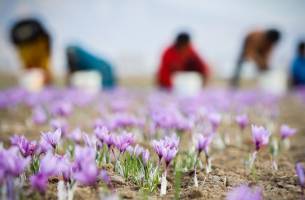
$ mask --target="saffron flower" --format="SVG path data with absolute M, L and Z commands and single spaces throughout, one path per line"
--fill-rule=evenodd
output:
M 18 147 L 21 154 L 25 157 L 29 156 L 33 156 L 35 153 L 38 147 L 38 146 L 36 141 L 30 141 L 28 140 L 23 136 L 14 135 L 14 136 L 10 138 L 11 142 L 11 144 Z
M 99 127 L 95 128 L 94 133 L 97 138 L 98 138 L 101 143 L 107 145 L 110 150 L 110 148 L 112 145 L 115 145 L 115 141 L 114 136 L 110 134 L 108 129 L 104 126 Z
M 239 126 L 241 130 L 244 130 L 247 126 L 249 124 L 249 120 L 247 115 L 245 114 L 241 115 L 236 116 L 235 120 L 236 122 Z
M 212 142 L 213 136 L 214 135 L 208 134 L 210 135 L 205 135 L 199 134 L 197 138 L 197 141 L 196 148 L 198 152 L 199 155 L 203 150 L 207 155 L 208 149 L 208 148 L 211 142 Z
M 99 173 L 99 171 L 96 165 L 95 156 L 96 158 L 96 152 L 93 148 L 87 147 L 82 147 L 76 146 L 75 149 L 75 159 L 73 165 L 73 178 L 81 184 L 84 185 L 95 185 L 98 179 Z
M 82 135 L 82 131 L 78 128 L 76 129 L 74 129 L 68 136 L 68 138 L 78 144 L 80 144 L 82 140 L 83 136 Z
M 32 120 L 34 123 L 35 124 L 40 125 L 46 123 L 46 122 L 48 118 L 46 113 L 44 109 L 40 106 L 37 106 L 33 108 L 32 113 Z
M 296 173 L 298 177 L 299 184 L 301 188 L 301 192 L 302 198 L 300 199 L 304 199 L 304 195 L 305 181 L 305 173 L 303 165 L 301 163 L 297 163 L 295 167 L 296 171 Z
M 226 196 L 226 200 L 262 200 L 263 198 L 262 193 L 262 189 L 259 187 L 252 187 L 252 188 L 246 185 L 242 185 L 237 187 L 236 187 L 232 189 L 232 190 L 228 192 Z
M 73 107 L 71 103 L 67 101 L 56 101 L 56 103 L 55 101 L 51 107 L 51 113 L 55 116 L 62 116 L 64 117 L 70 115 L 72 113 Z
M 154 149 L 159 158 L 159 164 L 161 163 L 162 157 L 165 163 L 165 167 L 164 171 L 162 175 L 161 182 L 161 186 L 160 195 L 162 196 L 166 194 L 167 185 L 167 181 L 166 179 L 168 166 L 169 166 L 171 161 L 173 160 L 176 155 L 178 151 L 179 140 L 175 135 L 171 137 L 165 137 L 165 138 L 158 141 L 154 140 L 152 143 Z
M 17 177 L 23 173 L 28 165 L 30 161 L 30 158 L 24 158 L 21 156 L 17 147 L 12 147 L 8 149 L 4 149 L 0 150 L 0 171 L 2 171 L 2 176 L 5 177 Z
M 260 149 L 262 147 L 268 144 L 269 142 L 269 138 L 271 134 L 270 133 L 268 130 L 261 126 L 252 125 L 252 138 L 253 142 L 255 145 L 255 151 L 253 152 L 251 158 L 250 156 L 249 165 L 250 169 L 252 169 L 254 163 L 256 158 L 257 153 Z
M 47 189 L 48 181 L 48 177 L 45 175 L 41 173 L 37 173 L 39 174 L 32 175 L 30 178 L 30 183 L 32 188 L 35 189 L 41 193 L 45 193 L 46 189 Z
M 62 119 L 53 119 L 50 121 L 50 125 L 54 131 L 58 129 L 61 129 L 62 134 L 66 134 L 68 130 L 68 125 L 66 120 Z
M 255 145 L 256 151 L 257 151 L 262 147 L 268 144 L 269 140 L 269 138 L 271 134 L 268 130 L 261 126 L 252 125 L 252 138 L 253 142 Z
M 288 126 L 289 125 L 284 124 L 282 126 L 281 124 L 280 131 L 280 135 L 282 139 L 285 139 L 292 136 L 296 133 L 297 130 Z
M 147 150 L 143 150 L 142 153 L 142 158 L 144 165 L 147 165 L 150 155 L 149 151 L 146 149 Z
M 207 174 L 211 172 L 211 158 L 209 157 L 208 150 L 209 146 L 211 143 L 213 138 L 213 134 L 204 135 L 200 134 L 197 136 L 197 140 L 196 149 L 198 153 L 198 156 L 196 157 L 199 157 L 201 152 L 204 151 L 206 160 L 206 172 Z M 195 167 L 194 180 L 196 188 L 198 186 L 197 181 L 196 168 L 197 170 L 197 159 L 199 158 L 196 158 Z
M 212 126 L 212 130 L 215 134 L 215 132 L 219 126 L 221 121 L 221 116 L 220 114 L 215 112 L 216 113 L 210 113 L 208 117 L 209 120 Z
M 59 143 L 61 138 L 62 133 L 61 130 L 62 129 L 56 129 L 55 132 L 48 132 L 42 133 L 42 136 L 41 141 L 42 139 L 42 144 L 46 144 L 50 145 L 54 150 Z
M 122 153 L 125 152 L 128 147 L 129 146 L 133 144 L 134 142 L 134 136 L 130 133 L 125 132 L 123 133 L 119 136 L 116 137 L 114 141 L 115 143 L 116 148 L 120 150 L 119 151 Z
M 79 170 L 74 172 L 73 175 L 74 179 L 80 183 L 80 184 L 88 186 L 95 185 L 98 179 L 99 173 L 99 171 L 96 165 L 95 161 L 91 161 L 91 162 L 83 164 L 82 165 L 82 166 Z

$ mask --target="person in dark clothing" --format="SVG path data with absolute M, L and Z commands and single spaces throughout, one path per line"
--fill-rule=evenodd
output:
M 50 68 L 51 46 L 51 39 L 50 35 L 39 20 L 32 18 L 27 18 L 16 22 L 13 26 L 10 32 L 10 37 L 11 41 L 15 46 L 21 59 L 21 63 L 22 63 L 25 69 L 41 69 L 43 73 L 45 83 L 51 83 L 52 77 Z
M 107 61 L 99 57 L 93 55 L 87 51 L 82 48 L 81 47 L 72 45 L 73 46 L 68 46 L 67 50 L 66 51 L 67 58 L 69 71 L 69 75 L 73 73 L 73 72 L 82 71 L 96 71 L 101 75 L 102 79 L 101 85 L 105 88 L 111 88 L 115 86 L 116 84 L 116 78 L 114 72 L 113 66 Z
M 231 83 L 234 86 L 238 86 L 239 84 L 242 68 L 243 65 L 245 61 L 251 61 L 255 63 L 257 70 L 257 71 L 261 72 L 266 71 L 269 69 L 269 61 L 270 55 L 272 52 L 275 46 L 278 42 L 280 39 L 281 35 L 279 31 L 275 29 L 269 29 L 271 30 L 261 31 L 257 31 L 249 33 L 246 37 L 244 41 L 240 55 L 238 59 L 237 63 Z
M 293 86 L 305 86 L 305 42 L 303 41 L 299 43 L 297 50 L 297 54 L 294 59 L 291 66 L 290 71 Z

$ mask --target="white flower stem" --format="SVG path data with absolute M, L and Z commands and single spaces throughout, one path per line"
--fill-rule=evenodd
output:
M 275 171 L 279 170 L 278 169 L 278 165 L 276 160 L 272 155 L 272 169 Z
M 251 156 L 249 162 L 249 166 L 250 170 L 252 170 L 254 163 L 256 159 L 257 153 L 257 151 L 254 151 Z
M 194 186 L 197 187 L 198 187 L 198 181 L 196 171 L 197 171 L 196 168 L 198 167 L 195 167 L 194 176 Z
M 206 162 L 206 174 L 209 174 L 212 170 L 211 158 L 210 157 L 207 152 L 205 152 Z
M 77 185 L 77 183 L 75 183 L 71 185 L 69 183 L 68 188 L 68 195 L 67 193 L 68 197 L 67 199 L 69 200 L 73 200 L 74 196 L 74 193 L 76 189 Z
M 290 148 L 290 140 L 291 139 L 287 138 L 283 140 L 283 145 L 285 150 L 289 150 Z
M 60 180 L 57 185 L 57 199 L 60 200 L 66 200 L 67 198 L 67 189 L 65 184 L 64 181 Z
M 160 196 L 162 196 L 166 195 L 167 185 L 167 179 L 166 178 L 167 174 L 167 170 L 166 168 L 163 174 L 162 173 L 161 183 L 161 187 Z

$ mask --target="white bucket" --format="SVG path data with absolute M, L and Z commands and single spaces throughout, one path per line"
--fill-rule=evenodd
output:
M 203 79 L 201 75 L 199 73 L 195 72 L 178 72 L 174 74 L 173 79 L 173 89 L 176 94 L 183 96 L 193 96 L 199 93 L 202 88 L 203 84 Z
M 37 68 L 33 69 L 29 69 L 22 72 L 19 77 L 19 85 L 24 88 L 28 90 L 28 91 L 35 92 L 39 91 L 43 88 L 44 84 L 44 75 L 42 70 Z
M 91 92 L 97 93 L 96 92 L 100 91 L 101 87 L 101 83 L 102 79 L 101 74 L 96 71 L 79 71 L 72 73 L 72 74 L 70 78 L 70 84 L 74 87 Z

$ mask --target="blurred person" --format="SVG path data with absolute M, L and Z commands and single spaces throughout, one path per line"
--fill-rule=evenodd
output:
M 172 88 L 172 77 L 175 72 L 184 71 L 194 71 L 200 73 L 204 78 L 204 82 L 207 82 L 210 74 L 209 66 L 201 59 L 197 53 L 193 48 L 191 43 L 191 39 L 188 33 L 182 33 L 178 34 L 174 43 L 169 47 L 165 50 L 162 56 L 161 61 L 157 75 L 157 82 L 159 86 L 166 88 Z
M 246 67 L 245 63 L 250 61 L 255 64 L 256 71 L 261 72 L 267 71 L 270 68 L 269 63 L 270 55 L 276 45 L 280 39 L 281 35 L 279 31 L 275 29 L 270 29 L 263 31 L 255 31 L 248 34 L 244 40 L 240 56 L 239 57 L 237 63 L 231 83 L 234 86 L 238 86 L 243 69 L 242 68 Z
M 290 71 L 292 81 L 292 85 L 295 86 L 305 86 L 305 42 L 303 41 L 301 41 L 298 45 L 297 49 L 297 53 L 292 63 Z
M 68 64 L 69 74 L 70 77 L 74 72 L 83 71 L 97 71 L 100 75 L 102 79 L 101 80 L 101 86 L 103 86 L 103 88 L 112 88 L 116 83 L 116 78 L 114 72 L 113 66 L 107 61 L 99 57 L 93 55 L 84 49 L 78 46 L 72 45 L 71 45 L 67 47 L 66 52 Z
M 19 55 L 24 68 L 27 70 L 36 69 L 40 69 L 43 74 L 43 83 L 50 83 L 52 77 L 50 69 L 51 44 L 51 38 L 49 34 L 42 24 L 36 19 L 32 18 L 27 18 L 16 22 L 11 29 L 10 34 L 11 41 L 17 49 Z

